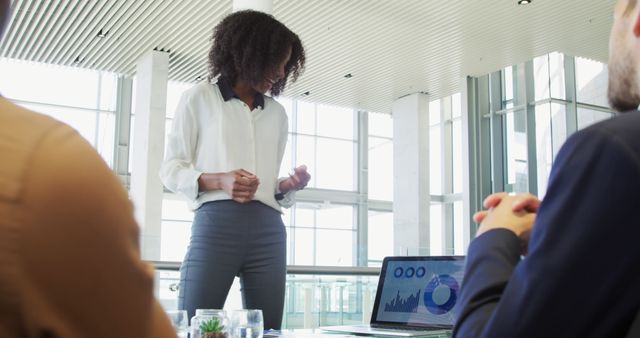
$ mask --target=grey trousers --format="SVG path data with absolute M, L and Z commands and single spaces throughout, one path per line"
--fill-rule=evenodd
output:
M 195 213 L 189 247 L 181 268 L 180 285 L 178 303 L 179 309 L 187 310 L 189 318 L 193 317 L 196 309 L 222 309 L 235 276 L 240 276 L 243 306 L 248 309 L 262 309 L 265 329 L 280 329 L 283 313 L 286 271 L 286 234 L 280 212 L 257 201 L 241 204 L 231 200 L 204 203 Z

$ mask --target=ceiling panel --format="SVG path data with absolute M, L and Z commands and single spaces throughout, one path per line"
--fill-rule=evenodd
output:
M 428 92 L 435 99 L 459 91 L 464 77 L 468 75 L 480 75 L 554 51 L 606 61 L 608 35 L 612 19 L 613 0 L 536 0 L 530 5 L 520 6 L 513 0 L 306 0 L 274 0 L 274 16 L 300 35 L 306 48 L 308 60 L 306 72 L 283 95 L 298 97 L 305 92 L 311 92 L 307 100 L 380 112 L 390 112 L 392 102 L 399 97 L 416 92 Z M 170 56 L 169 79 L 180 81 L 195 82 L 197 77 L 206 76 L 206 56 L 213 27 L 232 10 L 232 0 L 48 0 L 17 0 L 12 2 L 12 17 L 4 40 L 0 45 L 0 56 L 54 64 L 88 68 L 134 75 L 137 61 L 145 52 L 154 49 L 167 51 Z M 352 74 L 351 79 L 343 76 L 348 73 Z

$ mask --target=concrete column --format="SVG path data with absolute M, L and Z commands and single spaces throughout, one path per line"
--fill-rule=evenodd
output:
M 141 246 L 143 259 L 150 260 L 160 260 L 161 218 L 163 194 L 163 186 L 158 175 L 164 152 L 164 143 L 169 55 L 165 52 L 151 51 L 138 60 L 135 87 L 136 85 L 134 136 L 130 195 L 134 202 L 136 219 L 141 227 Z
M 249 9 L 263 12 L 268 14 L 272 14 L 273 10 L 273 0 L 233 0 L 233 12 L 237 12 L 237 11 Z
M 394 129 L 394 199 L 393 203 L 394 215 L 394 255 L 429 255 L 429 217 L 430 205 L 429 172 L 429 96 L 421 93 L 415 93 L 397 99 L 393 104 L 392 109 Z

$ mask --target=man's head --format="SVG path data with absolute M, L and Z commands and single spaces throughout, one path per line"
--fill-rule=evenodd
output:
M 10 0 L 0 0 L 0 40 L 1 40 L 8 20 L 10 15 Z
M 619 0 L 614 11 L 614 21 L 610 36 L 608 70 L 609 68 L 609 82 L 608 91 L 609 103 L 614 110 L 621 112 L 637 109 L 640 104 L 640 74 L 638 71 L 640 59 L 640 7 L 637 0 Z
M 226 17 L 215 27 L 212 39 L 213 44 L 208 54 L 208 76 L 210 80 L 219 75 L 226 77 L 234 84 L 239 80 L 245 81 L 254 87 L 260 93 L 270 89 L 272 95 L 278 96 L 285 87 L 289 76 L 295 81 L 303 69 L 305 62 L 305 52 L 299 37 L 284 25 L 270 15 L 256 11 L 246 10 L 233 13 Z

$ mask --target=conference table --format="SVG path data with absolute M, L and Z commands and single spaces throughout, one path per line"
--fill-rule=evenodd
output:
M 342 333 L 325 331 L 320 329 L 295 329 L 293 330 L 287 330 L 266 332 L 263 338 L 326 338 L 367 338 L 365 337 L 374 338 L 389 338 L 389 336 L 355 335 L 344 334 Z M 451 333 L 441 334 L 438 334 L 415 337 L 413 338 L 451 338 Z

